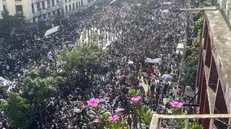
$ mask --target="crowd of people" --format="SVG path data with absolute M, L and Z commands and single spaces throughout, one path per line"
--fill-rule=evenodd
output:
M 131 3 L 124 1 L 115 1 L 101 0 L 87 10 L 78 13 L 72 17 L 68 18 L 68 24 L 61 26 L 61 30 L 57 34 L 45 40 L 66 44 L 73 44 L 83 33 L 92 28 L 99 30 L 103 45 L 110 43 L 103 57 L 98 61 L 93 64 L 93 66 L 85 71 L 85 77 L 92 81 L 90 88 L 82 89 L 78 87 L 65 91 L 66 97 L 62 91 L 55 97 L 50 98 L 48 108 L 43 114 L 44 118 L 33 124 L 33 128 L 42 129 L 50 128 L 51 129 L 82 129 L 101 129 L 100 127 L 89 114 L 87 105 L 87 101 L 92 98 L 98 98 L 103 102 L 103 106 L 110 112 L 114 112 L 117 107 L 126 109 L 127 118 L 127 122 L 131 128 L 135 129 L 140 128 L 138 117 L 132 114 L 129 109 L 130 104 L 129 101 L 128 90 L 132 88 L 138 90 L 137 94 L 142 96 L 142 101 L 146 104 L 151 106 L 153 110 L 159 113 L 167 113 L 168 106 L 161 106 L 172 100 L 181 100 L 181 89 L 178 85 L 178 77 L 180 70 L 181 55 L 176 52 L 177 43 L 184 38 L 184 34 L 180 33 L 185 29 L 182 13 L 177 10 L 183 6 L 181 1 L 171 1 L 171 4 L 164 4 L 163 1 L 149 1 L 145 8 L 139 3 Z M 12 75 L 18 73 L 20 77 L 20 72 L 25 66 L 38 65 L 41 57 L 45 56 L 50 52 L 49 48 L 44 48 L 44 42 L 40 39 L 42 34 L 30 35 L 22 34 L 14 38 L 14 44 L 5 50 L 4 60 L 0 62 L 0 74 L 9 77 L 16 77 Z M 157 62 L 147 62 L 147 58 L 156 59 L 161 59 Z M 165 78 L 161 75 L 167 75 L 172 77 Z M 75 112 L 75 109 L 80 109 L 81 112 Z M 16 45 L 20 42 L 23 45 Z

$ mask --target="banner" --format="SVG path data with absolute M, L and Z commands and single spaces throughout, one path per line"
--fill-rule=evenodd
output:
M 162 59 L 163 58 L 157 58 L 153 59 L 149 58 L 146 58 L 145 62 L 150 63 L 161 63 Z

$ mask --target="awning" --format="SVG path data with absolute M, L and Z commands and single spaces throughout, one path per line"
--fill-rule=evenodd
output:
M 56 26 L 46 31 L 46 33 L 44 34 L 44 38 L 45 37 L 57 32 L 58 30 L 59 32 L 60 26 Z

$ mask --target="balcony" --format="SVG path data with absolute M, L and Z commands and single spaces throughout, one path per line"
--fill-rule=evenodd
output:
M 188 115 L 167 115 L 153 114 L 152 120 L 150 125 L 150 129 L 161 129 L 162 127 L 167 125 L 166 123 L 166 122 L 170 124 L 167 124 L 170 125 L 174 123 L 170 123 L 175 119 L 183 119 L 185 120 L 184 125 L 185 125 L 184 129 L 188 129 L 189 127 L 188 128 L 190 121 L 195 121 L 199 119 L 202 120 L 209 119 L 209 128 L 204 128 L 207 129 L 212 129 L 216 128 L 214 124 L 214 120 L 217 120 L 227 118 L 231 118 L 231 114 L 204 114 Z
M 45 1 L 43 0 L 32 0 L 32 3 L 35 3 Z
M 45 9 L 41 9 L 34 13 L 34 17 L 38 17 L 39 16 L 47 13 L 50 12 L 63 8 L 62 7 L 58 5 L 54 5 L 56 6 L 49 7 Z

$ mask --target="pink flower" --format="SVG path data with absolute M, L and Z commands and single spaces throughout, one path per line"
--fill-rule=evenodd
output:
M 175 101 L 171 101 L 173 102 L 170 102 L 171 106 L 175 108 L 181 108 L 183 105 L 183 103 Z
M 133 104 L 138 102 L 143 98 L 140 96 L 135 96 L 137 97 L 132 97 L 131 100 L 131 104 Z
M 96 115 L 95 120 L 99 120 L 101 119 L 97 116 Z
M 122 108 L 118 108 L 114 111 L 117 112 L 115 113 L 122 112 L 126 109 Z
M 119 116 L 117 115 L 113 115 L 115 116 L 109 116 L 109 120 L 114 121 L 115 121 L 119 120 Z
M 143 98 L 140 96 L 136 96 L 137 99 L 140 100 Z
M 96 98 L 94 98 L 90 99 L 88 102 L 87 100 L 88 105 L 95 107 L 97 107 L 100 100 L 98 98 L 94 99 Z

